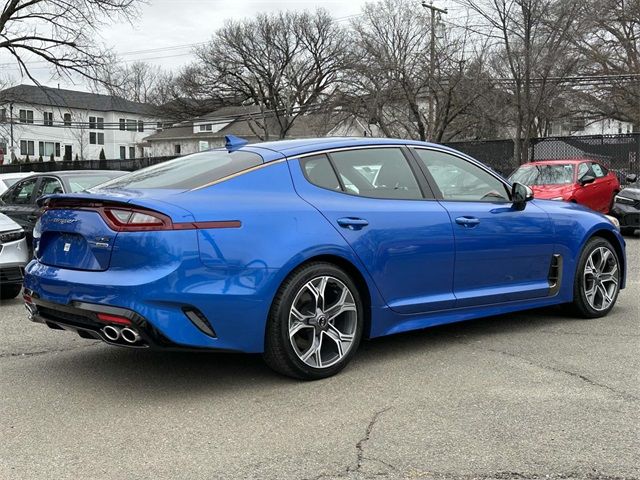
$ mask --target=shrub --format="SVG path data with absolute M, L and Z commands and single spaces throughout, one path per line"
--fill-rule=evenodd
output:
M 28 154 L 27 154 L 24 161 L 26 162 L 24 163 L 28 163 L 30 162 L 30 158 Z
M 56 161 L 55 160 L 54 154 L 52 153 L 51 152 L 49 160 L 52 162 Z
M 104 150 L 104 148 L 102 148 L 99 155 L 99 160 L 106 160 L 106 156 Z
M 43 163 L 43 158 L 41 154 L 38 158 L 38 162 L 41 163 Z

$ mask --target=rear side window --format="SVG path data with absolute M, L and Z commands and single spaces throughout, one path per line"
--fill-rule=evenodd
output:
M 378 148 L 374 149 L 359 149 L 334 152 L 329 155 L 346 193 L 367 197 L 385 199 L 422 199 L 423 196 L 413 172 L 406 158 L 399 148 Z
M 31 203 L 31 199 L 33 195 L 35 187 L 37 182 L 37 178 L 31 178 L 33 179 L 26 180 L 14 186 L 14 188 L 3 197 L 3 200 L 11 204 L 27 204 Z
M 238 173 L 263 163 L 262 157 L 254 153 L 242 151 L 230 152 L 223 150 L 212 150 L 182 157 L 137 171 L 101 185 L 100 188 L 149 189 L 182 189 L 187 190 L 201 187 L 230 175 Z
M 304 172 L 309 182 L 322 188 L 333 190 L 341 190 L 341 187 L 335 172 L 326 155 L 317 155 L 304 159 L 303 164 Z

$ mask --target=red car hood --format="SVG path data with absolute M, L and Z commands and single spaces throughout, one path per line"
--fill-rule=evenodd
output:
M 531 186 L 534 193 L 534 198 L 544 199 L 548 199 L 565 196 L 570 193 L 573 189 L 573 185 L 569 184 L 565 184 L 561 185 L 535 185 Z

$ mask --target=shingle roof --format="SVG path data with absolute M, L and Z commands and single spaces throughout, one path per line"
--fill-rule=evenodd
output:
M 117 96 L 97 94 L 86 92 L 28 85 L 20 85 L 0 91 L 0 102 L 14 101 L 45 106 L 52 106 L 64 108 L 74 108 L 105 112 L 111 111 L 147 115 L 156 115 L 155 106 L 148 104 L 132 102 Z

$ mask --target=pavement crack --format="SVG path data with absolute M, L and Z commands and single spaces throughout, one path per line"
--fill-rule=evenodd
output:
M 16 352 L 0 353 L 0 359 L 9 358 L 28 358 L 50 354 L 55 353 L 61 353 L 76 350 L 87 348 L 102 343 L 101 341 L 95 341 L 81 346 L 71 347 L 72 348 L 56 349 L 54 348 L 37 351 L 25 352 Z
M 485 350 L 495 353 L 514 358 L 533 366 L 547 370 L 568 375 L 578 379 L 592 386 L 604 389 L 610 392 L 620 396 L 627 400 L 636 401 L 640 400 L 640 398 L 637 397 L 624 391 L 619 390 L 610 386 L 596 381 L 582 374 L 566 369 L 534 361 L 522 356 L 506 351 L 489 348 Z

